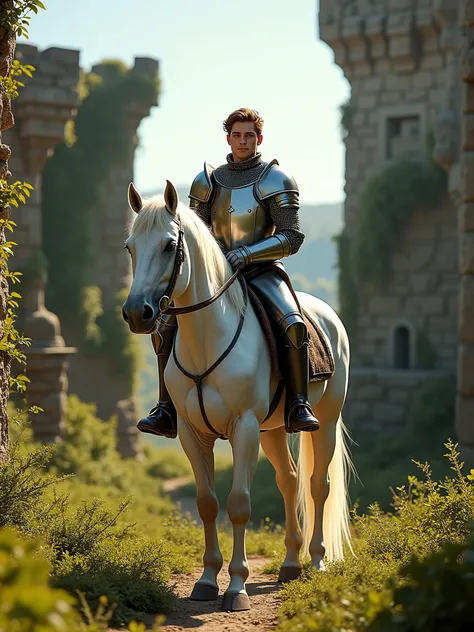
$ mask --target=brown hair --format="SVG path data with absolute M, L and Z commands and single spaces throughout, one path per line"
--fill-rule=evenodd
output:
M 253 122 L 258 136 L 262 134 L 264 122 L 257 111 L 246 108 L 241 108 L 232 112 L 223 123 L 224 130 L 230 135 L 234 124 L 238 122 Z

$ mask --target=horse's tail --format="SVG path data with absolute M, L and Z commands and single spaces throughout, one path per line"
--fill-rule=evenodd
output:
M 328 561 L 344 559 L 344 546 L 346 542 L 352 552 L 351 539 L 348 489 L 349 475 L 354 469 L 346 441 L 348 433 L 340 415 L 336 425 L 336 441 L 334 454 L 329 467 L 330 492 L 324 505 L 323 524 L 323 539 Z M 308 554 L 310 541 L 312 536 L 314 523 L 314 503 L 311 493 L 311 476 L 314 465 L 314 453 L 311 433 L 300 433 L 300 441 L 298 463 L 298 512 L 303 522 L 303 555 Z

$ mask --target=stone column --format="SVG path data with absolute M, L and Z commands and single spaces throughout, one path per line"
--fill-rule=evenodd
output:
M 459 310 L 458 388 L 456 407 L 456 430 L 459 438 L 461 455 L 469 467 L 474 467 L 474 0 L 461 0 L 459 20 L 461 43 L 461 76 L 462 82 L 460 180 L 459 186 L 461 201 L 459 213 L 460 272 L 461 276 Z
M 27 351 L 27 372 L 31 379 L 27 392 L 29 404 L 38 406 L 44 410 L 33 417 L 32 427 L 35 439 L 43 443 L 55 442 L 60 436 L 65 420 L 67 401 L 67 357 L 78 350 L 66 346 L 60 331 L 60 325 L 58 317 L 46 309 L 44 302 L 44 279 L 39 276 L 31 285 L 24 308 L 23 333 L 32 340 L 32 344 Z
M 46 309 L 44 302 L 44 289 L 46 281 L 46 271 L 42 249 L 41 210 L 41 174 L 46 159 L 52 154 L 55 146 L 64 139 L 66 122 L 74 116 L 78 102 L 77 88 L 79 77 L 79 51 L 53 48 L 42 51 L 31 45 L 18 45 L 16 55 L 23 64 L 31 64 L 36 68 L 33 78 L 25 81 L 25 85 L 15 103 L 16 127 L 8 133 L 8 140 L 15 154 L 11 162 L 11 167 L 16 179 L 30 182 L 35 188 L 27 205 L 16 212 L 17 231 L 15 237 L 18 244 L 15 255 L 15 269 L 23 271 L 24 275 L 19 291 L 22 296 L 22 308 L 17 327 L 32 339 L 32 345 L 27 351 L 28 364 L 27 374 L 31 381 L 27 392 L 29 405 L 39 405 L 45 412 L 33 418 L 33 430 L 36 438 L 42 441 L 53 441 L 59 436 L 65 413 L 67 383 L 66 372 L 66 359 L 76 349 L 66 346 L 61 336 L 58 318 Z

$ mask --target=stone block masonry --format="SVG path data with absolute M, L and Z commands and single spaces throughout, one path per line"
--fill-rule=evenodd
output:
M 447 171 L 455 160 L 459 139 L 457 130 L 463 127 L 465 136 L 474 125 L 474 77 L 470 52 L 460 58 L 456 50 L 458 35 L 458 10 L 468 16 L 467 6 L 472 0 L 434 2 L 427 0 L 385 0 L 375 3 L 358 0 L 348 3 L 341 0 L 320 0 L 319 35 L 335 52 L 335 61 L 351 84 L 352 125 L 346 138 L 346 187 L 345 218 L 349 237 L 355 236 L 361 211 L 360 195 L 369 179 L 395 160 L 404 159 L 423 161 L 431 159 L 426 148 L 434 143 L 434 155 Z M 382 290 L 362 280 L 358 289 L 359 321 L 351 341 L 352 355 L 350 384 L 344 415 L 349 425 L 389 430 L 403 425 L 416 392 L 425 379 L 438 375 L 452 375 L 471 366 L 469 355 L 474 338 L 474 298 L 474 211 L 474 162 L 469 141 L 465 140 L 458 171 L 463 192 L 462 198 L 440 200 L 436 208 L 422 210 L 414 208 L 402 228 L 398 245 L 391 257 L 391 278 Z M 471 386 L 466 378 L 458 402 L 458 424 L 474 453 L 474 430 L 466 429 L 469 403 L 463 403 Z M 462 353 L 457 351 L 458 318 L 464 336 Z M 465 114 L 463 122 L 455 120 L 461 105 Z M 458 217 L 465 230 L 463 235 L 458 235 Z M 461 72 L 465 82 L 461 92 Z M 459 268 L 464 276 L 460 285 Z
M 34 185 L 35 189 L 26 207 L 19 209 L 16 217 L 18 240 L 15 255 L 15 263 L 20 269 L 40 255 L 42 243 L 41 208 L 41 175 L 44 164 L 56 145 L 64 139 L 65 124 L 75 113 L 78 103 L 79 51 L 55 48 L 40 51 L 35 45 L 17 45 L 16 56 L 24 64 L 29 64 L 35 67 L 32 79 L 24 79 L 25 86 L 14 104 L 16 127 L 8 132 L 8 141 L 15 151 L 11 165 L 15 179 L 28 181 Z M 28 391 L 29 404 L 41 407 L 43 412 L 34 417 L 33 430 L 36 439 L 43 442 L 54 442 L 60 435 L 65 419 L 68 384 L 67 375 L 68 358 L 76 352 L 75 348 L 66 346 L 57 316 L 48 311 L 44 302 L 45 271 L 36 270 L 21 284 L 22 308 L 18 322 L 19 329 L 33 341 L 27 352 L 27 374 L 31 381 Z
M 474 114 L 474 103 L 472 97 L 474 86 L 474 0 L 461 0 L 459 14 L 462 91 L 464 97 L 462 101 L 464 105 L 461 121 L 462 138 L 459 144 L 461 149 L 460 158 L 461 176 L 457 198 L 459 199 L 461 209 L 459 226 L 460 256 L 459 264 L 461 277 L 460 292 L 458 370 L 458 391 L 456 405 L 456 430 L 461 443 L 462 454 L 471 467 L 474 467 L 474 383 L 473 379 L 474 361 L 474 224 L 467 219 L 467 211 L 474 200 L 474 153 L 470 136 Z

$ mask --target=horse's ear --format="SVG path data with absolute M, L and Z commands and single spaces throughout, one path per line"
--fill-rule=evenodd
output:
M 138 214 L 143 206 L 143 202 L 142 198 L 132 182 L 128 186 L 128 200 L 131 210 Z
M 173 215 L 175 216 L 179 200 L 178 194 L 174 186 L 171 182 L 167 180 L 166 182 L 166 186 L 164 194 L 164 198 L 167 210 Z

